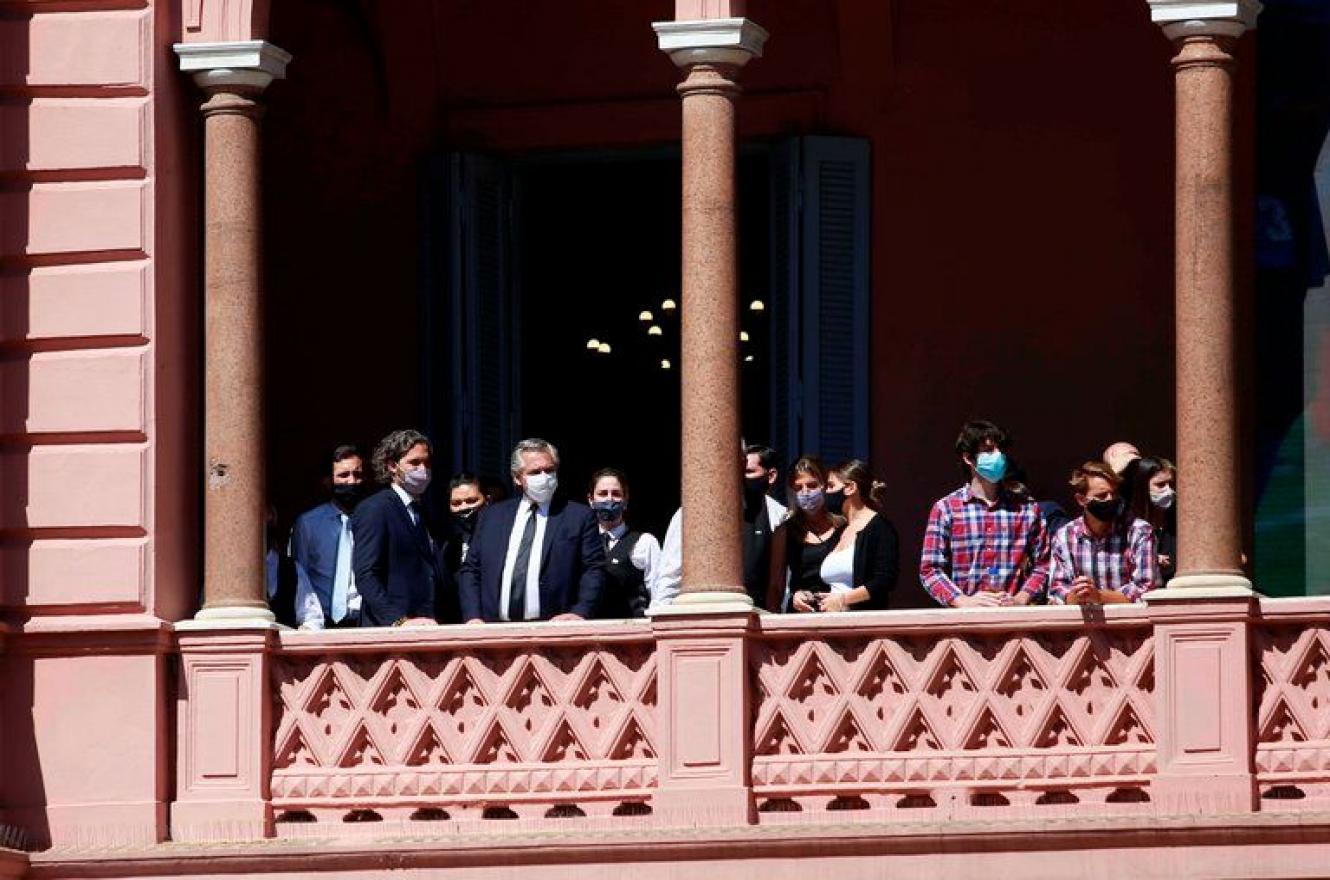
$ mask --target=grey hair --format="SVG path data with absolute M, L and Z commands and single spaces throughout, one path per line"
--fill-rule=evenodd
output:
M 521 473 L 524 464 L 522 458 L 523 452 L 542 452 L 547 453 L 553 458 L 556 469 L 561 462 L 557 448 L 552 444 L 540 438 L 529 438 L 521 441 L 517 444 L 512 454 L 510 462 L 510 472 L 515 477 Z

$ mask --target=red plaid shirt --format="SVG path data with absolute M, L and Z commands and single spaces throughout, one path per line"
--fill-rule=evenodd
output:
M 1154 529 L 1143 519 L 1136 518 L 1128 525 L 1120 522 L 1106 537 L 1098 538 L 1089 533 L 1084 517 L 1077 517 L 1058 531 L 1052 542 L 1049 599 L 1054 602 L 1065 602 L 1071 582 L 1080 575 L 1090 576 L 1097 588 L 1119 592 L 1137 602 L 1143 593 L 1156 587 L 1160 581 Z
M 973 595 L 982 590 L 1003 592 L 1013 595 L 1023 591 L 1036 600 L 1045 588 L 1048 576 L 1049 543 L 1046 529 L 1036 503 L 1020 503 L 1003 495 L 992 506 L 972 493 L 968 484 L 934 503 L 927 524 L 920 564 L 920 580 L 939 604 L 949 605 L 958 594 Z

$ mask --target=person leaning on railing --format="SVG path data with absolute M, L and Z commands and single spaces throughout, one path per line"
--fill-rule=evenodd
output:
M 969 482 L 938 501 L 932 506 L 925 534 L 919 569 L 922 584 L 940 605 L 956 607 L 1024 605 L 1040 599 L 1048 578 L 1048 537 L 1038 506 L 1028 499 L 1014 497 L 1001 486 L 1007 474 L 1006 452 L 1011 440 L 1005 431 L 990 422 L 976 420 L 964 424 L 954 447 Z
M 630 529 L 626 519 L 630 496 L 629 483 L 625 473 L 615 468 L 601 468 L 589 480 L 587 500 L 596 517 L 600 537 L 605 549 L 604 582 L 597 617 L 615 619 L 643 617 L 651 602 L 652 592 L 659 568 L 661 548 L 657 539 L 650 533 Z
M 1056 603 L 1092 604 L 1140 601 L 1142 594 L 1158 585 L 1159 578 L 1154 531 L 1150 524 L 1125 509 L 1119 490 L 1123 480 L 1104 462 L 1090 460 L 1074 470 L 1069 481 L 1083 514 L 1059 530 L 1052 541 L 1049 600 Z
M 895 585 L 899 569 L 899 542 L 896 528 L 878 511 L 885 486 L 874 479 L 863 461 L 849 460 L 832 469 L 828 475 L 825 500 L 833 514 L 843 516 L 845 524 L 831 549 L 820 565 L 820 578 L 829 586 L 826 592 L 796 594 L 791 603 L 795 610 L 833 612 L 860 609 L 879 609 L 887 607 L 888 597 Z
M 1154 532 L 1161 583 L 1167 583 L 1176 572 L 1177 547 L 1176 506 L 1176 468 L 1172 462 L 1163 458 L 1149 456 L 1141 459 L 1136 471 L 1130 505 L 1132 511 L 1136 516 L 1149 522 Z
M 352 567 L 356 584 L 362 598 L 360 626 L 435 626 L 435 598 L 441 586 L 437 545 L 431 533 L 428 512 L 420 501 L 432 478 L 432 446 L 426 436 L 415 430 L 398 430 L 385 437 L 374 450 L 372 462 L 376 479 L 386 487 L 357 505 L 350 524 L 353 538 Z
M 777 546 L 768 598 L 768 607 L 800 611 L 814 610 L 815 596 L 829 592 L 831 587 L 821 577 L 821 564 L 834 548 L 845 526 L 845 517 L 829 512 L 826 501 L 828 471 L 817 456 L 805 455 L 794 461 L 787 477 L 787 489 L 790 506 L 784 527 L 785 539 Z

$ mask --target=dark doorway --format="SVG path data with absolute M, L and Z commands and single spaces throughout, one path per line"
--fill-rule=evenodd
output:
M 515 168 L 516 213 L 515 226 L 517 321 L 520 337 L 517 434 L 547 438 L 559 447 L 563 460 L 561 482 L 570 498 L 583 497 L 590 474 L 607 465 L 625 470 L 632 484 L 631 515 L 636 526 L 661 536 L 679 500 L 680 467 L 679 376 L 680 231 L 681 175 L 677 152 L 645 155 L 577 156 L 523 162 Z M 765 443 L 769 424 L 769 311 L 751 309 L 754 300 L 765 301 L 769 277 L 769 175 L 766 151 L 754 150 L 740 161 L 741 322 L 748 340 L 740 342 L 744 425 L 747 436 Z

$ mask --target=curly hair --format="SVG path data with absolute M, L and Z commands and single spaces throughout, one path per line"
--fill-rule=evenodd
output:
M 387 486 L 392 482 L 392 471 L 390 465 L 394 465 L 416 445 L 424 445 L 432 455 L 433 450 L 431 442 L 423 433 L 412 429 L 405 429 L 391 432 L 379 442 L 374 451 L 372 464 L 376 481 Z

